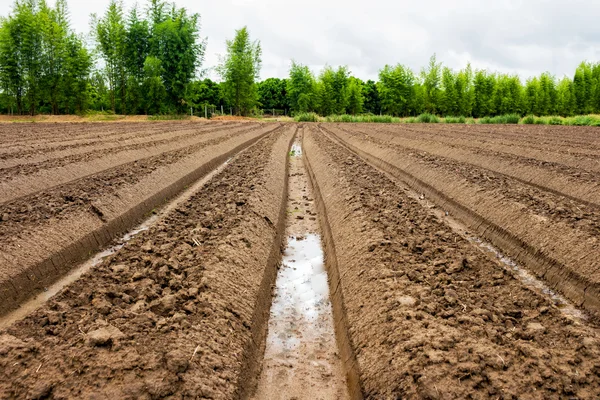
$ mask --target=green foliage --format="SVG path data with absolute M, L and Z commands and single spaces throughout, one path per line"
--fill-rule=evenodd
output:
M 258 88 L 259 102 L 262 107 L 267 110 L 274 109 L 285 109 L 288 107 L 287 102 L 287 82 L 285 79 L 273 78 L 269 78 L 264 81 L 258 83 Z
M 451 124 L 465 124 L 467 121 L 465 117 L 463 116 L 458 117 L 446 116 L 444 119 L 444 123 Z
M 308 67 L 293 61 L 292 62 L 286 87 L 287 91 L 288 101 L 290 108 L 293 113 L 305 113 L 316 110 L 316 82 L 314 76 Z
M 108 94 L 112 110 L 121 114 L 145 112 L 183 112 L 187 110 L 187 101 L 188 87 L 194 78 L 204 56 L 205 43 L 199 37 L 199 14 L 188 14 L 184 8 L 180 9 L 161 0 L 151 0 L 148 9 L 148 19 L 141 19 L 138 9 L 134 7 L 126 18 L 121 1 L 111 0 L 103 17 L 92 16 L 92 29 L 97 45 L 97 49 L 104 62 L 104 76 L 108 82 Z
M 579 126 L 600 126 L 600 116 L 594 115 L 581 115 L 564 119 L 564 125 Z
M 187 92 L 186 96 L 189 106 L 195 109 L 200 109 L 206 106 L 211 107 L 225 106 L 221 90 L 221 85 L 207 78 L 203 80 L 197 80 L 190 83 L 187 88 Z
M 523 118 L 522 123 L 525 124 L 535 124 L 536 119 L 535 116 L 530 114 Z
M 363 115 L 350 115 L 344 114 L 342 115 L 335 115 L 327 116 L 325 119 L 326 122 L 349 123 L 400 123 L 402 119 L 388 115 L 371 115 L 367 114 Z
M 379 78 L 378 89 L 381 109 L 384 113 L 396 116 L 405 116 L 409 115 L 413 107 L 412 103 L 415 96 L 415 77 L 412 71 L 407 67 L 399 64 L 394 67 L 387 65 L 379 72 Z
M 53 9 L 44 0 L 30 0 L 26 1 L 15 1 L 12 11 L 7 17 L 0 19 L 0 81 L 3 97 L 1 106 L 4 111 L 19 114 L 27 113 L 33 116 L 38 112 L 54 113 L 83 113 L 87 107 L 89 98 L 87 89 L 92 63 L 92 58 L 80 39 L 71 29 L 68 22 L 68 10 L 65 0 L 57 0 Z
M 359 114 L 363 112 L 364 99 L 363 92 L 363 82 L 359 79 L 354 77 L 350 77 L 348 82 L 347 91 L 347 112 L 353 115 Z
M 223 93 L 224 97 L 234 108 L 237 115 L 248 115 L 258 104 L 258 91 L 256 82 L 260 73 L 262 52 L 259 41 L 252 42 L 247 28 L 244 27 L 236 31 L 235 38 L 227 41 L 227 53 L 218 68 L 218 72 L 223 80 Z
M 441 87 L 442 73 L 442 67 L 441 63 L 437 63 L 436 55 L 434 54 L 430 59 L 429 63 L 426 69 L 421 70 L 422 83 L 424 91 L 424 106 L 426 113 L 435 114 L 441 111 L 441 107 L 442 91 Z
M 369 80 L 363 84 L 362 89 L 362 93 L 364 101 L 363 104 L 363 111 L 367 113 L 376 114 L 382 112 L 380 101 L 379 93 L 377 88 L 377 84 L 371 80 Z
M 348 100 L 349 72 L 347 67 L 342 66 L 335 70 L 327 65 L 322 71 L 317 82 L 316 91 L 318 110 L 319 114 L 325 116 L 337 114 L 344 114 L 348 105 Z
M 316 113 L 312 112 L 300 112 L 295 115 L 294 120 L 297 122 L 319 122 L 319 117 Z
M 435 115 L 428 113 L 422 113 L 424 114 L 420 114 L 416 119 L 416 123 L 439 123 L 440 119 Z
M 521 116 L 517 114 L 507 114 L 493 117 L 486 117 L 479 119 L 478 123 L 483 124 L 517 124 L 521 121 Z

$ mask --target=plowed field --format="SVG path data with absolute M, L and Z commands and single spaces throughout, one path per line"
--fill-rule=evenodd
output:
M 0 127 L 0 398 L 110 398 L 114 399 L 195 398 L 217 399 L 254 398 L 449 399 L 453 398 L 596 399 L 600 394 L 600 139 L 597 129 L 578 127 L 333 124 L 177 123 L 27 124 Z M 68 285 L 59 283 L 97 252 L 119 243 L 108 255 Z M 300 243 L 308 237 L 322 241 L 322 251 Z M 61 289 L 48 300 L 42 294 L 58 281 Z M 329 290 L 323 292 L 318 284 L 324 266 Z M 158 214 L 141 229 L 134 228 L 152 214 Z M 296 269 L 317 265 L 316 275 Z

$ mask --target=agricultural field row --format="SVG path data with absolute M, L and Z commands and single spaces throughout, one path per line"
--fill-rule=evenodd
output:
M 179 123 L 139 125 L 43 126 L 28 127 L 21 135 L 10 128 L 0 145 L 0 182 L 2 186 L 0 236 L 0 398 L 86 398 L 95 395 L 126 399 L 170 397 L 267 399 L 285 395 L 327 398 L 594 398 L 600 391 L 599 270 L 600 204 L 599 172 L 600 142 L 591 127 L 481 126 L 303 123 L 273 124 L 245 123 Z M 77 264 L 115 241 L 154 211 L 159 216 L 75 280 L 19 318 L 10 317 L 45 288 L 79 268 Z M 190 185 L 186 196 L 173 200 Z

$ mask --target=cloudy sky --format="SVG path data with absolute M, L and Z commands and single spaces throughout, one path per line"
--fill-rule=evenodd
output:
M 571 75 L 582 60 L 600 61 L 600 1 L 587 0 L 452 0 L 386 1 L 324 0 L 285 1 L 280 0 L 176 0 L 177 5 L 202 15 L 202 36 L 208 38 L 204 68 L 214 67 L 218 62 L 218 55 L 224 53 L 226 39 L 232 37 L 235 29 L 247 25 L 253 38 L 261 40 L 263 51 L 262 78 L 287 76 L 291 58 L 317 71 L 325 65 L 348 65 L 354 75 L 364 79 L 376 79 L 378 71 L 383 65 L 400 63 L 410 66 L 416 73 L 435 52 L 439 61 L 455 69 L 463 68 L 469 60 L 473 67 L 519 74 L 523 79 L 547 70 L 557 76 Z M 102 14 L 110 0 L 69 0 L 72 26 L 80 33 L 88 32 L 91 13 Z M 0 0 L 0 14 L 6 14 L 14 0 Z M 136 0 L 123 0 L 126 7 L 133 5 Z M 138 0 L 144 8 L 147 0 Z

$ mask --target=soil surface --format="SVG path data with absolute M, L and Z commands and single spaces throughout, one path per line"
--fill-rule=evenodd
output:
M 440 147 L 436 154 L 408 148 L 401 138 L 404 127 L 398 128 L 398 138 L 379 133 L 379 127 L 364 128 L 347 125 L 323 126 L 324 131 L 362 153 L 390 173 L 437 198 L 438 207 L 455 213 L 458 219 L 469 220 L 466 224 L 479 235 L 493 243 L 507 254 L 531 268 L 536 274 L 579 306 L 586 307 L 597 319 L 600 314 L 600 259 L 597 254 L 600 241 L 600 210 L 593 204 L 575 200 L 567 195 L 524 179 L 517 179 L 494 170 L 495 159 L 481 156 L 480 164 L 487 164 L 487 168 L 439 155 L 444 153 L 453 154 L 457 151 L 455 147 Z M 587 186 L 587 178 L 581 181 L 574 177 L 569 177 L 574 193 Z M 598 173 L 590 171 L 588 175 L 598 177 Z M 593 185 L 600 188 L 600 178 Z M 552 176 L 552 168 L 548 168 L 547 175 Z M 539 168 L 545 168 L 545 164 L 539 161 Z M 523 171 L 533 171 L 523 166 Z
M 344 372 L 337 348 L 331 304 L 329 298 L 328 284 L 314 198 L 310 189 L 302 157 L 302 128 L 290 150 L 286 234 L 288 241 L 283 257 L 283 262 L 278 273 L 269 322 L 269 329 L 260 381 L 254 399 L 317 399 L 348 399 Z
M 432 213 L 406 194 L 402 187 L 314 128 L 305 138 L 305 151 L 320 187 L 335 245 L 349 327 L 350 339 L 356 351 L 360 378 L 366 398 L 570 398 L 593 398 L 600 392 L 598 332 L 596 328 L 564 315 L 547 297 L 528 288 L 497 261 L 485 256 L 471 243 L 455 233 Z
M 48 167 L 34 180 L 46 188 L 0 204 L 0 248 L 2 255 L 0 259 L 0 313 L 8 311 L 30 294 L 41 291 L 89 254 L 109 244 L 112 239 L 132 228 L 148 213 L 214 168 L 235 152 L 278 126 L 274 125 L 247 124 L 242 128 L 234 124 L 231 128 L 208 125 L 194 125 L 197 129 L 180 135 L 182 126 L 173 126 L 172 140 L 160 146 L 153 142 L 151 133 L 146 137 L 150 144 L 140 143 L 141 148 L 117 154 L 90 151 L 89 160 L 56 167 Z M 8 186 L 28 190 L 21 180 L 29 177 L 17 174 Z M 127 161 L 124 153 L 136 160 L 112 166 L 111 160 Z M 53 183 L 41 178 L 56 174 L 58 180 Z M 63 174 L 66 168 L 77 171 L 76 175 Z M 14 195 L 15 189 L 1 195 L 7 198 Z M 119 136 L 119 142 L 126 148 L 128 141 Z M 38 136 L 44 136 L 47 132 L 42 129 Z M 77 176 L 95 171 L 83 178 Z M 48 151 L 46 156 L 51 157 L 53 151 Z M 138 136 L 136 132 L 123 134 Z M 120 129 L 126 132 L 127 124 Z
M 16 306 L 133 227 L 188 186 L 196 184 L 231 157 L 230 161 L 194 194 L 165 210 L 162 217 L 56 294 L 0 332 L 0 398 L 32 399 L 103 398 L 128 399 L 182 398 L 355 399 L 422 398 L 597 399 L 600 388 L 600 137 L 595 128 L 577 127 L 348 124 L 266 124 L 240 121 L 201 123 L 0 124 L 0 314 Z
M 255 304 L 263 289 L 261 284 L 268 263 L 275 270 L 281 243 L 277 243 L 279 220 L 284 205 L 287 150 L 295 129 L 291 125 L 281 134 L 275 132 L 241 154 L 202 190 L 149 230 L 141 234 L 23 321 L 15 324 L 0 335 L 0 398 L 17 398 L 154 398 L 171 396 L 197 398 L 231 398 L 240 392 L 248 357 L 257 358 L 248 350 L 255 328 Z M 271 254 L 278 256 L 270 263 Z

